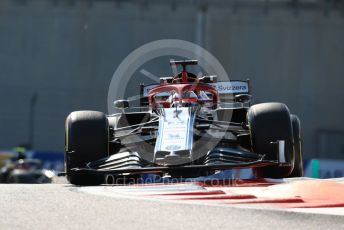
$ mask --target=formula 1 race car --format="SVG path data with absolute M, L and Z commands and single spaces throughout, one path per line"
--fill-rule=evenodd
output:
M 20 159 L 16 160 L 12 160 L 7 162 L 4 166 L 0 168 L 0 183 L 17 183 L 34 184 L 51 183 L 55 174 L 50 170 L 44 169 L 41 161 L 37 159 Z
M 70 183 L 77 185 L 96 185 L 104 183 L 104 178 L 109 175 L 117 177 L 135 177 L 145 174 L 154 174 L 188 178 L 209 175 L 219 171 L 230 169 L 252 168 L 255 177 L 281 178 L 303 176 L 302 153 L 300 127 L 300 121 L 296 115 L 291 115 L 286 105 L 281 103 L 266 103 L 251 105 L 250 84 L 249 80 L 243 81 L 237 81 L 217 82 L 217 76 L 206 76 L 198 77 L 194 74 L 186 70 L 187 65 L 197 65 L 197 60 L 185 60 L 183 61 L 171 61 L 171 65 L 183 68 L 176 76 L 160 78 L 160 84 L 152 85 L 140 85 L 140 111 L 129 112 L 131 102 L 127 100 L 118 100 L 114 102 L 114 106 L 123 111 L 118 113 L 109 115 L 95 111 L 74 111 L 66 118 L 65 153 L 65 174 Z

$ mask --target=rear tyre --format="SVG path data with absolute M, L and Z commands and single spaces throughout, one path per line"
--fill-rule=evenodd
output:
M 265 154 L 265 159 L 270 160 L 278 160 L 278 154 L 277 147 L 270 143 L 280 140 L 285 140 L 285 156 L 286 162 L 293 164 L 288 167 L 268 166 L 254 169 L 253 172 L 258 178 L 281 178 L 288 177 L 291 173 L 293 169 L 294 157 L 293 135 L 290 114 L 287 106 L 281 103 L 262 103 L 250 107 L 247 116 L 251 137 L 251 147 L 254 153 Z
M 104 183 L 104 177 L 96 175 L 76 175 L 70 173 L 72 168 L 81 167 L 85 167 L 87 163 L 108 156 L 109 150 L 109 127 L 107 118 L 103 113 L 95 111 L 77 111 L 71 113 L 66 120 L 65 145 L 65 166 L 68 180 L 71 184 L 80 185 L 98 185 Z
M 301 123 L 299 119 L 296 115 L 291 115 L 291 119 L 293 131 L 294 144 L 295 156 L 294 166 L 293 170 L 289 176 L 290 177 L 301 177 L 304 175 L 303 166 L 303 156 L 302 147 L 301 128 Z

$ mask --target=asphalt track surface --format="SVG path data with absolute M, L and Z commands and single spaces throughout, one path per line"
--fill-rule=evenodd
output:
M 280 210 L 258 209 L 239 207 L 234 207 L 230 205 L 212 205 L 192 203 L 186 203 L 125 197 L 121 196 L 109 196 L 102 193 L 111 186 L 87 187 L 81 188 L 66 184 L 26 185 L 11 185 L 1 184 L 0 189 L 0 229 L 126 229 L 214 229 L 297 229 L 344 229 L 344 217 L 335 215 L 324 215 L 308 213 L 299 213 Z M 93 193 L 86 192 L 90 189 Z

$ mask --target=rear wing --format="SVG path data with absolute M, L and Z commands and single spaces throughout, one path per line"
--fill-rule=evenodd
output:
M 245 80 L 246 81 L 240 80 L 224 81 L 220 82 L 208 83 L 207 84 L 211 85 L 216 88 L 219 93 L 221 102 L 233 102 L 235 96 L 241 94 L 245 94 L 250 95 L 251 90 L 250 85 L 250 81 L 249 79 Z M 148 106 L 148 97 L 150 90 L 151 90 L 156 87 L 160 86 L 160 84 L 152 84 L 148 85 L 140 84 L 140 106 L 145 107 L 143 106 Z

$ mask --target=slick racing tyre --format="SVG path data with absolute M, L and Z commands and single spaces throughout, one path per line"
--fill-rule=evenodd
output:
M 302 177 L 304 173 L 303 168 L 303 158 L 302 145 L 301 130 L 301 126 L 299 118 L 295 115 L 293 115 L 292 113 L 291 118 L 293 133 L 294 143 L 295 157 L 294 166 L 293 170 L 289 176 L 290 177 Z
M 85 167 L 88 162 L 100 159 L 108 156 L 109 150 L 109 127 L 107 118 L 102 112 L 92 111 L 77 111 L 72 113 L 66 118 L 65 147 L 65 164 L 68 180 L 71 184 L 80 185 L 98 185 L 104 182 L 104 176 L 86 175 L 76 175 L 70 172 L 72 168 L 81 167 Z
M 267 166 L 258 168 L 254 168 L 253 173 L 260 178 L 281 178 L 288 177 L 291 173 L 293 169 L 294 157 L 293 134 L 290 114 L 287 106 L 281 103 L 264 103 L 260 104 L 254 105 L 249 109 L 247 116 L 250 132 L 252 151 L 259 154 L 264 154 L 266 160 L 278 160 L 278 153 L 276 145 L 270 143 L 280 140 L 285 140 L 285 158 L 286 162 L 291 163 L 290 167 Z

